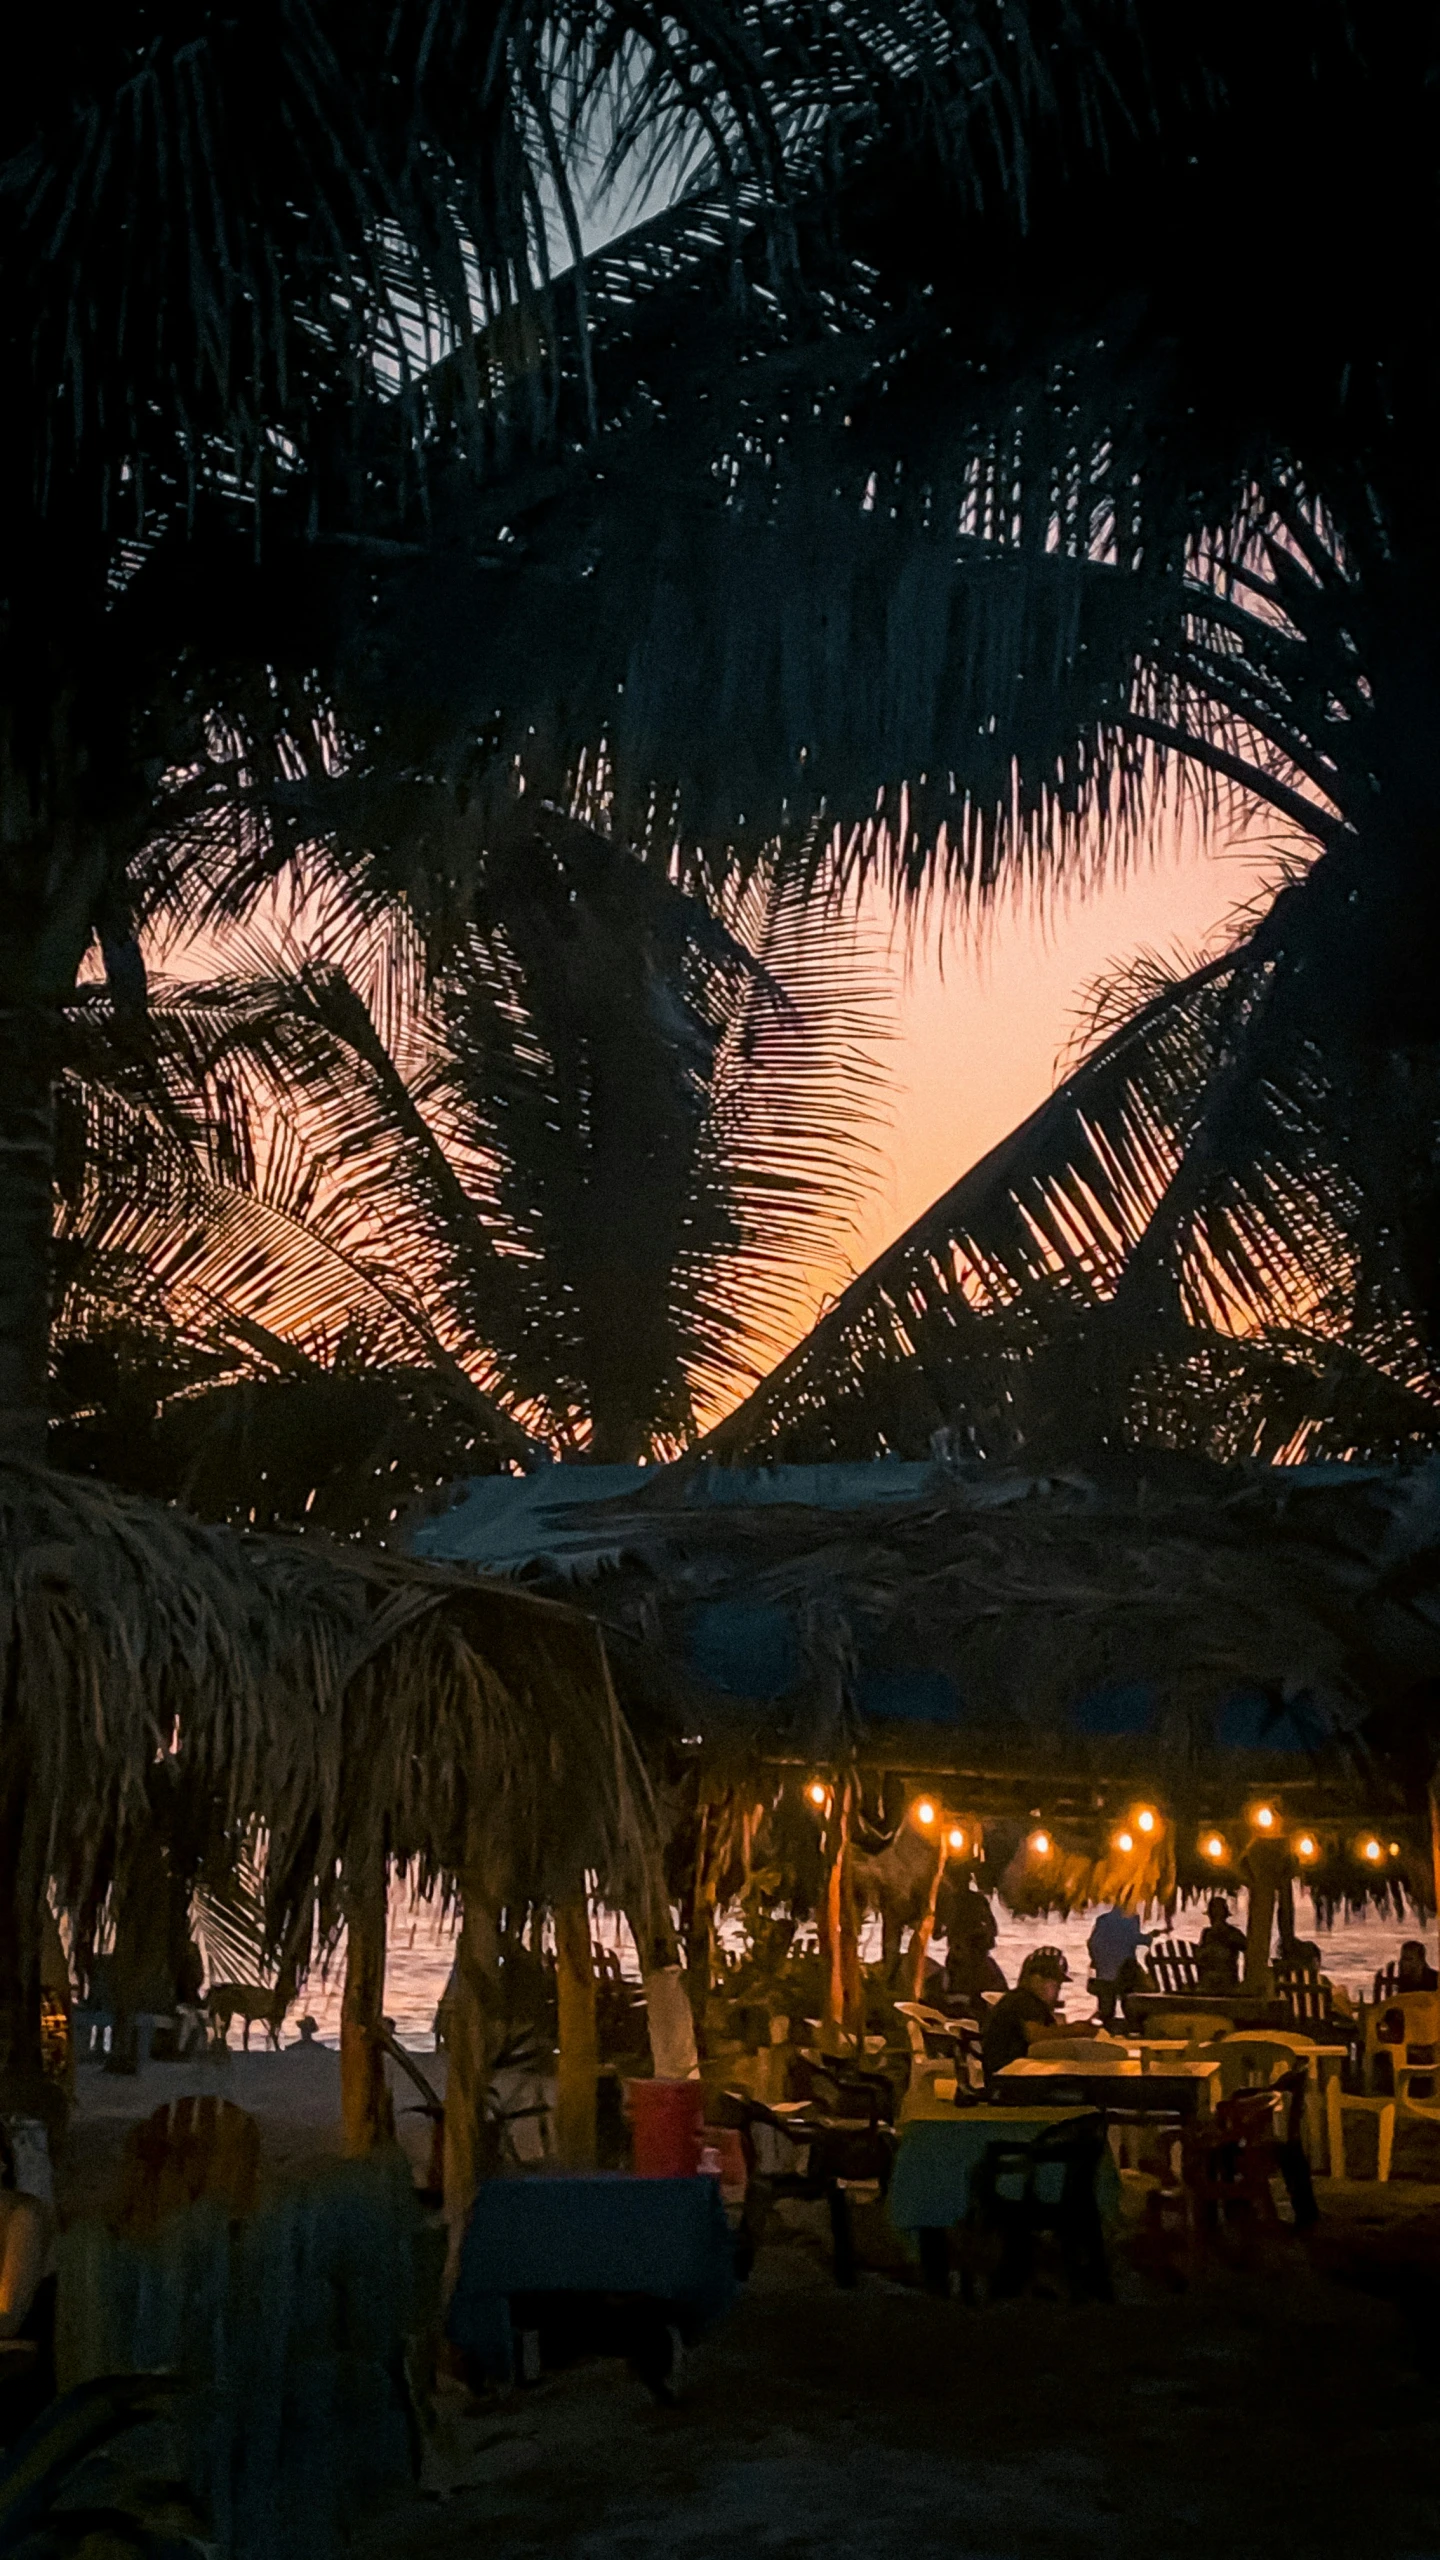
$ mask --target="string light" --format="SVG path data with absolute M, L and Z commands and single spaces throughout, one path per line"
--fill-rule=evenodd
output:
M 1226 1853 L 1224 1840 L 1217 1834 L 1211 1834 L 1203 1843 L 1205 1855 L 1214 1861 L 1223 1861 Z
M 1117 1835 L 1115 1845 L 1123 1853 L 1128 1854 L 1133 1850 L 1134 1844 L 1133 1835 L 1126 1829 Z
M 1155 1830 L 1157 1818 L 1153 1810 L 1147 1807 L 1139 1810 L 1135 1817 L 1137 1828 L 1143 1833 L 1149 1834 Z
M 1383 1854 L 1381 1844 L 1378 1839 L 1372 1837 L 1365 1840 L 1362 1845 L 1362 1854 L 1368 1861 L 1378 1862 Z
M 1048 1857 L 1051 1847 L 1051 1842 L 1048 1834 L 1042 1830 L 1032 1835 L 1030 1846 L 1033 1853 L 1040 1858 Z
M 936 1808 L 928 1798 L 923 1798 L 915 1805 L 915 1818 L 920 1825 L 928 1827 L 934 1824 L 936 1817 Z
M 1297 1853 L 1302 1859 L 1311 1859 L 1317 1854 L 1317 1844 L 1312 1835 L 1302 1834 L 1295 1844 Z
M 807 1786 L 806 1793 L 812 1805 L 821 1808 L 826 1803 L 827 1791 L 824 1783 L 816 1779 Z
M 1274 1827 L 1276 1820 L 1275 1812 L 1269 1805 L 1261 1805 L 1255 1812 L 1254 1819 L 1256 1827 L 1264 1831 L 1269 1831 Z
M 966 1845 L 965 1832 L 957 1827 L 950 1830 L 947 1836 L 949 1849 L 958 1853 L 963 1851 Z
M 1389 1845 L 1389 1855 L 1396 1856 L 1400 1855 L 1400 1844 L 1393 1841 Z

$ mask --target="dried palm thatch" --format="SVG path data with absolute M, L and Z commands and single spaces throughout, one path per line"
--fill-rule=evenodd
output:
M 362 1585 L 366 1634 L 333 1717 L 312 1717 L 303 1759 L 297 1754 L 271 1801 L 273 1898 L 317 1907 L 323 1926 L 339 1918 L 338 1882 L 386 1856 L 409 1869 L 419 1890 L 453 1898 L 467 1876 L 486 1875 L 496 1899 L 551 1904 L 582 1888 L 586 1871 L 598 1872 L 616 1901 L 645 1900 L 655 1868 L 653 1817 L 644 1770 L 617 1703 L 599 1630 L 580 1610 L 460 1571 L 340 1548 L 327 1552 L 327 1568 Z M 291 1843 L 288 1886 L 277 1852 Z
M 308 1953 L 313 1918 L 334 1922 L 340 1873 L 388 1849 L 452 1892 L 462 1872 L 504 1858 L 509 1875 L 535 1896 L 590 1863 L 628 1891 L 644 1882 L 647 1810 L 643 1779 L 617 1709 L 599 1635 L 578 1612 L 461 1575 L 310 1540 L 245 1536 L 45 1470 L 0 1469 L 0 1582 L 5 1672 L 0 1711 L 0 1851 L 20 1933 L 52 1884 L 69 1909 L 93 1908 L 129 1846 L 151 1832 L 158 1810 L 188 1866 L 224 1868 L 260 1830 L 267 1843 L 267 1918 L 272 1938 Z
M 1427 1793 L 1440 1688 L 1440 1486 L 1431 1470 L 1216 1469 L 1155 1453 L 1049 1479 L 938 1468 L 924 1500 L 848 1512 L 690 1499 L 677 1469 L 640 1499 L 586 1510 L 597 1554 L 622 1555 L 593 1593 L 607 1622 L 645 1639 L 674 1667 L 679 1725 L 699 1733 L 700 1801 L 750 1808 L 745 1873 L 766 1863 L 755 1815 L 814 1781 L 852 1773 L 884 1839 L 927 1785 L 966 1835 L 966 1856 L 1022 1900 L 1145 1899 L 1226 1871 L 1244 1850 L 1248 1806 L 1269 1795 L 1286 1834 L 1306 1824 L 1317 1838 L 1312 1880 L 1323 1894 L 1432 1897 Z M 768 1695 L 707 1694 L 691 1668 L 697 1632 L 727 1619 L 738 1659 L 785 1627 L 792 1665 Z M 1143 1800 L 1162 1814 L 1154 1835 L 1117 1850 L 1128 1809 Z M 1038 1864 L 1016 1856 L 1038 1813 L 1051 1847 Z M 1367 1866 L 1360 1835 L 1381 1828 L 1380 1858 Z M 1222 1837 L 1225 1856 L 1206 1858 L 1205 1833 Z

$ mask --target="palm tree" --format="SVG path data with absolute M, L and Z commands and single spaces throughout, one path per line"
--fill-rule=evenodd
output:
M 521 527 L 533 557 L 618 562 L 603 626 L 507 638 L 507 674 L 477 619 L 465 680 L 505 708 L 508 740 L 542 780 L 603 734 L 615 809 L 637 827 L 657 793 L 697 839 L 811 825 L 812 862 L 881 872 L 909 897 L 940 889 L 980 907 L 1009 884 L 1080 881 L 1136 853 L 1168 806 L 1269 811 L 1292 854 L 1287 881 L 1227 954 L 1168 990 L 1152 984 L 1078 1079 L 845 1301 L 806 1372 L 816 1395 L 850 1389 L 857 1360 L 922 1365 L 916 1327 L 967 1340 L 970 1296 L 1011 1309 L 1017 1347 L 1043 1298 L 1046 1327 L 1104 1309 L 1071 1390 L 1105 1429 L 1138 1427 L 1126 1404 L 1202 1388 L 1222 1441 L 1399 1447 L 1429 1436 L 1440 1291 L 1434 1192 L 1440 975 L 1431 885 L 1440 819 L 1433 741 L 1440 704 L 1434 315 L 1411 294 L 1393 242 L 1427 233 L 1437 85 L 1432 25 L 1326 6 L 1208 13 L 1203 31 L 1148 9 L 1110 51 L 1119 110 L 1103 163 L 1061 119 L 1059 148 L 1033 157 L 1023 223 L 995 193 L 965 204 L 922 137 L 866 156 L 835 211 L 837 333 L 824 349 L 784 332 L 715 398 L 673 486 L 643 430 Z
M 999 48 L 1009 0 L 976 0 L 988 79 L 976 80 L 946 12 L 858 8 L 843 29 L 767 0 L 653 16 L 629 5 L 513 10 L 275 0 L 241 14 L 203 1 L 176 18 L 134 4 L 33 23 L 11 65 L 0 154 L 6 396 L 0 455 L 7 510 L 0 713 L 0 1448 L 44 1454 L 56 1020 L 92 942 L 103 950 L 118 1003 L 144 1000 L 136 929 L 157 898 L 180 896 L 183 853 L 213 857 L 199 896 L 241 894 L 252 856 L 273 872 L 293 852 L 298 815 L 258 838 L 156 827 L 207 773 L 280 788 L 333 769 L 349 748 L 326 690 L 324 606 L 339 578 L 427 542 L 427 501 L 444 486 L 541 473 L 601 432 L 578 173 L 590 144 L 610 177 L 701 191 L 706 251 L 724 234 L 733 253 L 705 270 L 734 280 L 733 245 L 746 229 L 764 236 L 771 284 L 794 272 L 791 162 L 827 119 L 864 116 L 904 63 L 935 61 L 935 89 L 984 91 L 991 120 L 1021 85 Z M 664 244 L 646 243 L 652 282 L 671 277 L 694 227 L 682 205 Z M 551 233 L 564 236 L 569 272 L 557 279 Z
M 678 1452 L 783 1339 L 797 1300 L 836 1249 L 865 1170 L 882 1013 L 869 954 L 852 918 L 822 918 L 779 861 L 742 879 L 679 881 L 581 822 L 543 811 L 481 874 L 490 913 L 442 971 L 427 970 L 409 935 L 336 894 L 301 908 L 285 933 L 231 937 L 231 974 L 206 984 L 155 985 L 144 1025 L 128 1022 L 98 984 L 72 1009 L 70 1070 L 61 1088 L 67 1174 L 60 1237 L 59 1385 L 71 1412 L 59 1442 L 70 1461 L 186 1498 L 204 1512 L 389 1533 L 413 1499 L 458 1475 L 551 1452 L 605 1459 Z

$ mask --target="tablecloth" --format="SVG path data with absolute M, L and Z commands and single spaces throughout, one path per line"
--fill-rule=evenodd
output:
M 715 2177 L 640 2178 L 621 2174 L 543 2175 L 490 2179 L 479 2189 L 466 2229 L 446 2324 L 449 2340 L 463 2352 L 485 2358 L 509 2355 L 509 2300 L 518 2295 L 585 2294 L 640 2296 L 685 2307 L 695 2326 L 711 2321 L 727 2307 L 735 2288 L 734 2245 Z
M 1094 2114 L 1090 2108 L 985 2106 L 958 2111 L 948 2120 L 928 2115 L 911 2120 L 903 2128 L 889 2188 L 888 2208 L 893 2227 L 904 2233 L 948 2227 L 964 2219 L 969 2208 L 971 2177 L 991 2144 L 1001 2141 L 1030 2143 L 1054 2126 L 1085 2121 Z M 1101 2153 L 1097 2171 L 1097 2202 L 1106 2220 L 1118 2210 L 1120 2188 L 1118 2172 L 1108 2146 Z M 1057 2196 L 1064 2169 L 1056 2163 L 1053 2174 Z

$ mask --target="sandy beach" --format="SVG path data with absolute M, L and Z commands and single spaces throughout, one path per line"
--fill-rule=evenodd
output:
M 185 2096 L 218 2095 L 254 2115 L 260 2127 L 262 2193 L 341 2150 L 339 2051 L 320 2044 L 291 2041 L 279 2051 L 235 2051 L 184 2062 L 151 2062 L 133 2074 L 113 2074 L 94 2063 L 77 2067 L 76 2101 L 56 2166 L 56 2201 L 63 2221 L 104 2210 L 129 2129 L 164 2104 Z M 420 2094 L 394 2065 L 387 2063 L 399 2139 L 419 2172 L 429 2156 L 429 2120 L 413 2110 Z M 445 2087 L 445 2055 L 416 2055 L 421 2070 L 443 2098 Z
M 1291 2552 L 1427 2560 L 1440 2551 L 1440 2185 L 1335 2186 L 1319 2181 L 1322 2223 L 1308 2242 L 1285 2234 L 1263 2268 L 1217 2271 L 1183 2295 L 1164 2292 L 1115 2249 L 1116 2302 L 1078 2305 L 1034 2296 L 971 2311 L 872 2267 L 852 2293 L 834 2288 L 817 2212 L 795 2207 L 763 2249 L 741 2302 L 695 2353 L 681 2406 L 658 2409 L 619 2362 L 594 2361 L 480 2402 L 443 2388 L 420 2503 L 395 2510 L 358 2545 L 354 2560 L 462 2560 L 488 2549 L 514 2560 L 731 2560 L 738 2550 L 776 2560 L 954 2560 L 1268 2560 Z

